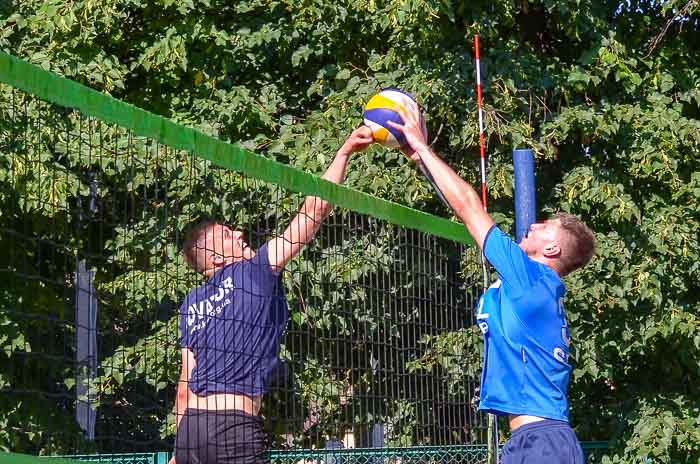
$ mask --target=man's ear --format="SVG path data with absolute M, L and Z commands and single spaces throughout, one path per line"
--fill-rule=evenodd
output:
M 561 249 L 559 245 L 554 242 L 550 242 L 543 250 L 543 256 L 549 259 L 558 258 L 561 254 Z

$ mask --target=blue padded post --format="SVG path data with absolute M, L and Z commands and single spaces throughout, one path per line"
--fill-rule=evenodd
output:
M 527 232 L 529 228 L 536 220 L 535 184 L 534 175 L 534 160 L 533 151 L 529 149 L 514 149 L 513 153 L 515 200 L 515 209 L 516 241 L 520 242 L 523 237 Z

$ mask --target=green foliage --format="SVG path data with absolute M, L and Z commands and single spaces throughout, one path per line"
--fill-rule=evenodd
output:
M 425 336 L 420 342 L 427 345 L 431 348 L 421 357 L 408 363 L 409 371 L 418 371 L 425 370 L 434 372 L 440 369 L 444 370 L 448 381 L 448 389 L 453 392 L 465 392 L 467 385 L 464 381 L 465 377 L 477 378 L 481 369 L 480 363 L 483 352 L 483 347 L 481 341 L 481 333 L 476 325 L 463 330 L 430 336 Z
M 397 85 L 414 92 L 425 109 L 436 149 L 471 182 L 478 179 L 478 136 L 471 47 L 472 34 L 481 33 L 491 210 L 504 227 L 512 224 L 511 148 L 529 145 L 537 154 L 538 205 L 543 212 L 568 211 L 581 215 L 598 235 L 598 254 L 590 266 L 568 278 L 567 308 L 572 329 L 575 367 L 571 389 L 572 420 L 582 440 L 612 440 L 608 462 L 636 462 L 646 455 L 659 462 L 695 462 L 700 454 L 698 432 L 699 358 L 700 182 L 700 56 L 698 2 L 606 2 L 594 1 L 462 2 L 349 0 L 325 2 L 191 0 L 46 1 L 30 0 L 0 6 L 0 47 L 20 57 L 125 100 L 311 172 L 320 172 L 352 127 L 360 121 L 362 103 L 382 86 Z M 175 305 L 191 280 L 152 285 L 156 264 L 177 261 L 170 241 L 193 217 L 234 214 L 236 222 L 264 221 L 267 190 L 207 168 L 198 185 L 188 184 L 189 163 L 199 163 L 183 154 L 167 152 L 166 167 L 146 161 L 139 174 L 129 172 L 129 159 L 154 160 L 159 147 L 147 146 L 103 166 L 83 152 L 89 144 L 65 140 L 47 129 L 44 140 L 31 145 L 57 147 L 53 153 L 40 148 L 31 153 L 39 169 L 29 172 L 17 147 L 3 147 L 0 162 L 0 217 L 4 225 L 22 223 L 6 206 L 19 204 L 34 228 L 58 243 L 77 239 L 49 226 L 66 220 L 67 201 L 85 197 L 90 183 L 76 175 L 76 167 L 99 166 L 110 191 L 127 190 L 103 211 L 121 211 L 128 199 L 152 188 L 155 175 L 166 177 L 177 212 L 161 196 L 128 219 L 128 225 L 108 236 L 108 263 L 124 271 L 122 281 L 97 281 L 114 302 L 125 298 L 113 330 L 128 330 L 136 319 L 151 337 L 113 351 L 137 371 L 136 346 L 169 329 L 152 318 L 154 304 Z M 374 147 L 355 159 L 347 180 L 355 188 L 432 212 L 446 213 L 430 190 L 402 156 Z M 425 352 L 416 353 L 411 370 L 449 374 L 451 391 L 459 391 L 461 371 L 476 375 L 478 340 L 470 328 L 455 333 L 423 334 Z M 318 274 L 293 275 L 289 294 L 308 296 L 322 282 L 339 287 L 374 270 L 358 267 L 352 249 L 342 258 L 330 258 Z M 298 303 L 291 311 L 294 325 L 348 333 L 359 322 L 371 329 L 372 317 L 333 315 L 319 301 L 306 309 Z M 0 320 L 0 337 L 5 355 L 20 342 L 33 347 L 29 321 Z M 174 382 L 176 356 L 169 366 L 154 367 L 153 377 L 128 376 L 116 386 Z M 478 254 L 469 249 L 463 261 L 464 275 L 479 276 Z M 3 234 L 2 245 L 15 243 L 35 258 L 40 253 L 34 244 L 13 242 Z M 127 281 L 141 282 L 138 292 L 128 296 L 123 292 Z M 8 428 L 0 426 L 2 443 L 17 443 Z M 22 291 L 49 296 L 50 290 L 36 287 Z M 326 372 L 331 386 L 344 375 Z M 389 251 L 372 250 L 380 264 Z M 356 302 L 368 297 L 359 292 L 348 297 Z M 17 269 L 17 256 L 2 263 Z M 13 381 L 0 368 L 0 383 Z M 48 174 L 62 172 L 49 186 Z M 145 316 L 127 321 L 132 311 Z M 283 206 L 293 211 L 294 198 Z M 4 407 L 2 417 L 15 417 Z

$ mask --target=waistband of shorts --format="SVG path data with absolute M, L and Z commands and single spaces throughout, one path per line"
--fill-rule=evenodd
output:
M 184 412 L 185 415 L 199 416 L 203 416 L 232 417 L 237 417 L 244 418 L 248 420 L 258 421 L 262 422 L 262 418 L 259 416 L 251 414 L 242 410 L 230 409 L 213 410 L 207 409 L 186 408 Z
M 542 429 L 550 429 L 567 428 L 571 429 L 569 422 L 564 421 L 549 419 L 544 419 L 539 421 L 525 424 L 519 427 L 514 431 L 512 433 L 512 437 L 516 436 L 522 433 L 531 432 L 535 430 Z

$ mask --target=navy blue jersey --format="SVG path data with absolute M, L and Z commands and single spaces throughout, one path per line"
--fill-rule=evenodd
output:
M 183 348 L 188 348 L 194 353 L 195 364 L 188 387 L 195 393 L 202 396 L 217 393 L 230 393 L 254 396 L 261 395 L 267 390 L 271 375 L 277 365 L 281 340 L 288 320 L 288 309 L 280 274 L 274 273 L 269 264 L 267 244 L 264 244 L 252 259 L 240 261 L 229 265 L 216 272 L 207 282 L 189 293 L 180 309 L 180 343 Z
M 558 274 L 549 267 L 530 259 L 521 248 L 495 225 L 488 233 L 484 242 L 484 255 L 496 270 L 500 278 L 485 293 L 480 300 L 476 318 L 485 338 L 484 361 L 481 383 L 480 409 L 498 414 L 525 414 L 568 422 L 568 408 L 567 391 L 571 369 L 568 362 L 569 348 L 569 331 L 563 304 L 563 298 L 566 290 Z

